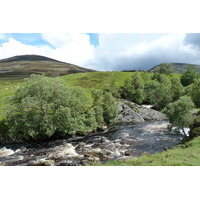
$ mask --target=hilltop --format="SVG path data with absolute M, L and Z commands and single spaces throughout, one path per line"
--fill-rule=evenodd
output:
M 20 56 L 16 56 L 0 60 L 0 77 L 3 78 L 11 78 L 9 77 L 22 78 L 27 77 L 34 73 L 35 74 L 43 74 L 49 76 L 58 76 L 70 74 L 75 73 L 81 73 L 90 72 L 94 71 L 94 70 L 83 68 L 73 64 L 63 62 L 50 58 L 44 56 L 36 55 L 18 55 Z
M 194 68 L 199 74 L 200 72 L 200 65 L 185 63 L 180 63 L 172 62 L 168 64 L 172 64 L 172 68 L 173 67 L 175 71 L 174 73 L 182 74 L 183 73 L 187 71 L 187 67 L 190 66 Z M 156 67 L 160 65 L 160 64 L 155 66 L 149 70 L 148 71 L 152 72 L 155 68 Z

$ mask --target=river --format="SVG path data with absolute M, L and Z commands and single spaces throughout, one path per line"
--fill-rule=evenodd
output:
M 129 125 L 117 125 L 113 127 L 108 131 L 96 134 L 90 134 L 89 136 L 64 139 L 51 140 L 47 141 L 38 141 L 22 143 L 18 143 L 3 145 L 0 146 L 0 165 L 7 166 L 55 166 L 82 166 L 100 162 L 101 163 L 110 160 L 126 159 L 141 156 L 147 154 L 151 154 L 163 151 L 173 147 L 177 144 L 181 143 L 183 136 L 167 129 L 168 121 L 147 121 L 142 123 Z

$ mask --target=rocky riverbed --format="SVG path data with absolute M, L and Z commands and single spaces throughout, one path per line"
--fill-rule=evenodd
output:
M 19 165 L 26 166 L 78 166 L 89 165 L 95 163 L 101 163 L 109 160 L 126 159 L 136 157 L 147 154 L 150 154 L 163 151 L 181 142 L 182 136 L 168 130 L 168 123 L 165 119 L 160 121 L 147 121 L 142 123 L 127 125 L 117 125 L 109 130 L 109 131 L 82 137 L 63 139 L 44 141 L 39 141 L 17 144 L 12 144 L 0 146 L 0 165 L 9 166 L 15 166 Z

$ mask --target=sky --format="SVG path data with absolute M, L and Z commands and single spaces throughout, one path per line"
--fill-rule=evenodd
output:
M 6 58 L 18 55 L 33 54 L 45 56 L 69 63 L 75 64 L 85 68 L 89 68 L 101 71 L 115 71 L 141 69 L 149 69 L 156 65 L 165 62 L 177 62 L 195 64 L 200 64 L 200 33 L 0 33 L 0 59 Z

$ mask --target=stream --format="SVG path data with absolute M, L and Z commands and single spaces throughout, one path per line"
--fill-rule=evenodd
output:
M 22 143 L 18 143 L 3 145 L 0 146 L 0 165 L 5 166 L 82 166 L 97 163 L 102 163 L 111 160 L 126 159 L 141 156 L 147 154 L 152 154 L 164 151 L 171 148 L 177 144 L 181 143 L 183 135 L 168 130 L 168 121 L 164 120 L 165 121 L 146 121 L 142 123 L 127 125 L 117 125 L 113 127 L 108 131 L 100 133 L 93 133 L 88 136 L 64 139 L 60 139 L 44 141 L 38 141 Z

